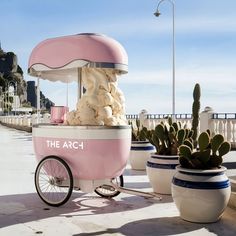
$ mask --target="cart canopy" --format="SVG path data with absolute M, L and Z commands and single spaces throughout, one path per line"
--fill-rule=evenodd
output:
M 126 52 L 122 45 L 115 40 L 104 35 L 91 33 L 83 33 L 75 35 L 59 37 L 45 40 L 38 44 L 33 50 L 29 58 L 28 73 L 33 76 L 52 81 L 70 82 L 78 80 L 78 69 L 82 67 L 105 68 L 115 69 L 118 74 L 128 72 L 128 57 Z

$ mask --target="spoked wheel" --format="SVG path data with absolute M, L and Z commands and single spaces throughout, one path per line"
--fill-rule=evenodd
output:
M 48 156 L 41 160 L 38 165 L 36 169 L 35 176 L 35 186 L 38 194 L 43 201 L 47 204 L 51 206 L 58 206 L 62 205 L 67 202 L 71 195 L 73 190 L 73 177 L 70 169 L 68 165 L 65 161 L 58 157 L 54 156 Z
M 120 191 L 119 191 L 112 186 L 110 185 L 105 184 L 105 185 L 100 186 L 95 189 L 95 192 L 102 197 L 109 198 L 115 197 L 116 196 L 120 194 Z M 120 176 L 113 179 L 112 178 L 112 182 L 113 182 L 117 185 L 121 187 L 125 186 L 124 185 L 123 175 Z

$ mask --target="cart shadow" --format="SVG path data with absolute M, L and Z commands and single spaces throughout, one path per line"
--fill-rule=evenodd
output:
M 127 197 L 127 194 L 125 197 L 110 199 L 98 197 L 94 195 L 84 195 L 86 196 L 77 198 L 79 197 L 72 198 L 73 204 L 74 204 L 78 207 L 78 211 L 76 213 L 75 211 L 69 215 L 66 216 L 69 217 L 83 215 L 88 215 L 112 213 L 130 211 L 139 209 L 144 208 L 150 206 L 154 204 L 158 204 L 163 203 L 172 202 L 173 200 L 171 196 L 163 196 L 162 200 L 161 201 L 157 199 L 151 198 L 146 198 L 138 196 L 131 195 Z
M 209 224 L 199 224 L 188 222 L 183 220 L 179 217 L 163 217 L 161 218 L 153 218 L 141 220 L 130 222 L 118 228 L 109 228 L 94 232 L 75 234 L 72 236 L 94 236 L 116 234 L 118 233 L 127 236 L 132 236 L 155 235 L 162 236 L 171 235 L 175 235 L 188 233 L 189 235 L 191 232 L 195 235 L 197 233 L 193 231 L 204 229 L 210 233 L 214 233 L 214 235 L 224 235 L 231 236 L 235 235 L 236 226 L 228 221 L 228 220 L 224 218 L 217 222 Z
M 86 215 L 96 215 L 109 213 L 124 212 L 147 207 L 153 204 L 159 204 L 160 201 L 152 199 L 148 199 L 141 197 L 130 195 L 132 196 L 118 197 L 115 199 L 107 199 L 99 197 L 94 194 L 87 194 L 80 192 L 73 192 L 72 196 L 66 204 L 62 206 L 58 207 L 53 207 L 49 206 L 42 202 L 38 195 L 35 193 L 20 194 L 0 196 L 0 228 L 22 223 L 30 222 L 53 217 L 78 217 Z M 167 197 L 160 202 L 163 202 L 173 201 Z

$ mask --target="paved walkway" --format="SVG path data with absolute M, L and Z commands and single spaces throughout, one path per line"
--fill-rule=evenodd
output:
M 125 235 L 130 236 L 157 235 L 202 235 L 236 235 L 236 227 L 235 223 L 236 215 L 236 211 L 230 208 L 227 208 L 221 220 L 216 223 L 210 224 L 195 224 L 181 220 L 171 197 L 172 196 L 164 196 L 162 201 L 135 196 L 122 193 L 117 197 L 111 200 L 107 200 L 99 197 L 95 194 L 85 194 L 81 192 L 74 192 L 71 198 L 67 204 L 58 208 L 49 207 L 41 201 L 35 191 L 34 184 L 34 172 L 36 165 L 32 144 L 32 138 L 30 133 L 7 128 L 0 125 L 0 236 L 16 236 L 20 235 L 25 236 L 31 235 L 62 236 L 74 236 Z M 137 172 L 131 170 L 127 167 L 124 178 L 127 187 L 151 191 L 145 172 Z M 228 155 L 227 162 L 228 167 L 233 168 L 227 172 L 231 175 L 236 174 L 236 168 L 234 162 L 236 159 L 235 151 Z

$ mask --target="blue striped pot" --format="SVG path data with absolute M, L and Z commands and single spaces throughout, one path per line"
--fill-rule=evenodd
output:
M 171 194 L 171 185 L 172 179 L 174 175 L 176 172 L 175 167 L 180 164 L 179 163 L 178 158 L 180 156 L 174 155 L 169 155 L 171 156 L 163 155 L 159 155 L 152 153 L 148 159 L 146 168 L 148 177 L 151 185 L 154 191 L 154 192 L 162 194 Z
M 180 213 L 180 217 L 185 220 L 192 222 L 203 223 L 208 223 L 215 222 L 219 220 L 228 203 L 230 197 L 231 191 L 230 182 L 228 178 L 225 173 L 226 168 L 222 166 L 221 168 L 217 169 L 206 170 L 186 169 L 176 166 L 177 172 L 173 178 L 172 185 L 172 196 L 175 203 Z
M 146 170 L 146 164 L 149 157 L 151 153 L 155 151 L 155 147 L 150 143 L 147 141 L 132 141 L 131 145 L 130 158 L 129 157 L 131 168 L 135 170 Z

